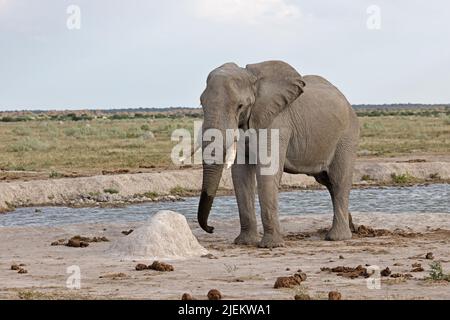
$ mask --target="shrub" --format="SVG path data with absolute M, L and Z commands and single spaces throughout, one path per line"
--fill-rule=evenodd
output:
M 160 195 L 156 192 L 150 191 L 143 194 L 143 195 L 148 198 L 153 199 L 155 199 Z
M 49 178 L 51 179 L 60 178 L 64 176 L 64 175 L 60 173 L 55 171 L 51 171 L 50 175 L 49 173 Z
M 117 189 L 109 188 L 105 189 L 104 188 L 104 192 L 110 194 L 118 194 L 119 192 Z
M 430 264 L 430 270 L 428 279 L 435 281 L 442 281 L 442 280 L 450 282 L 450 274 L 445 274 L 442 268 L 442 266 L 440 262 L 435 261 Z
M 20 152 L 39 151 L 47 151 L 51 149 L 51 146 L 47 143 L 41 141 L 37 139 L 29 137 L 26 138 L 15 143 L 11 145 L 7 148 L 7 151 L 12 152 Z
M 170 194 L 172 195 L 183 196 L 181 195 L 185 194 L 186 190 L 182 187 L 181 186 L 177 186 L 175 187 L 170 190 Z
M 407 173 L 401 174 L 392 173 L 391 175 L 392 181 L 393 182 L 397 184 L 405 184 L 414 182 L 415 178 Z

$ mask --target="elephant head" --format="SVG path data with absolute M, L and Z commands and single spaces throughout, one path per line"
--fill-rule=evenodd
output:
M 250 128 L 259 129 L 268 127 L 276 116 L 298 98 L 303 91 L 305 84 L 300 75 L 295 69 L 286 63 L 279 61 L 269 61 L 256 64 L 247 65 L 246 68 L 242 68 L 233 63 L 224 64 L 210 73 L 207 80 L 207 86 L 201 97 L 201 102 L 204 114 L 203 132 L 209 129 L 219 129 L 225 138 L 227 129 Z M 203 177 L 202 190 L 198 210 L 198 220 L 201 227 L 208 233 L 212 233 L 214 228 L 207 224 L 208 217 L 219 185 L 224 165 L 220 164 L 208 164 L 203 161 Z M 224 143 L 223 150 L 228 150 L 231 146 Z M 203 150 L 209 143 L 203 142 Z

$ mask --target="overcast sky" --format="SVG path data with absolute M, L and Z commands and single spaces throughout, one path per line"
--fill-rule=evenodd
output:
M 329 79 L 343 91 L 351 103 L 450 103 L 450 2 L 445 0 L 381 0 L 377 1 L 331 0 L 302 1 L 288 0 L 77 0 L 0 0 L 0 110 L 25 109 L 67 109 L 135 107 L 199 106 L 199 98 L 210 70 L 226 62 L 234 61 L 240 65 L 274 59 L 284 60 L 292 65 L 302 74 L 319 74 Z M 67 7 L 73 4 L 81 9 L 80 29 L 69 30 L 67 26 Z M 379 21 L 377 8 L 381 9 Z

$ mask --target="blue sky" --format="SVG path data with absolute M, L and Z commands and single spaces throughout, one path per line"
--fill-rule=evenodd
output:
M 0 0 L 0 110 L 31 109 L 69 109 L 137 107 L 199 106 L 199 98 L 210 70 L 226 62 L 234 61 L 240 65 L 274 59 L 288 61 L 302 74 L 318 74 L 326 77 L 342 90 L 351 103 L 450 103 L 450 2 L 443 0 L 421 1 L 417 0 L 379 1 L 329 0 L 305 1 L 283 0 L 167 0 L 163 1 L 133 0 L 126 1 L 114 0 Z M 66 23 L 69 16 L 66 9 L 70 5 L 78 5 L 81 11 L 81 29 L 69 30 Z M 368 8 L 374 5 L 380 10 L 379 29 L 369 29 L 366 22 L 375 16 Z

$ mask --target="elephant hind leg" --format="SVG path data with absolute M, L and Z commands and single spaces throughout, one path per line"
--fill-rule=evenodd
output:
M 352 183 L 353 157 L 351 153 L 344 148 L 338 148 L 334 159 L 329 168 L 328 172 L 322 172 L 314 176 L 317 181 L 328 189 L 332 199 L 334 214 L 332 227 L 325 238 L 328 240 L 343 240 L 350 239 L 355 228 L 353 224 L 351 215 L 348 210 L 349 196 Z

